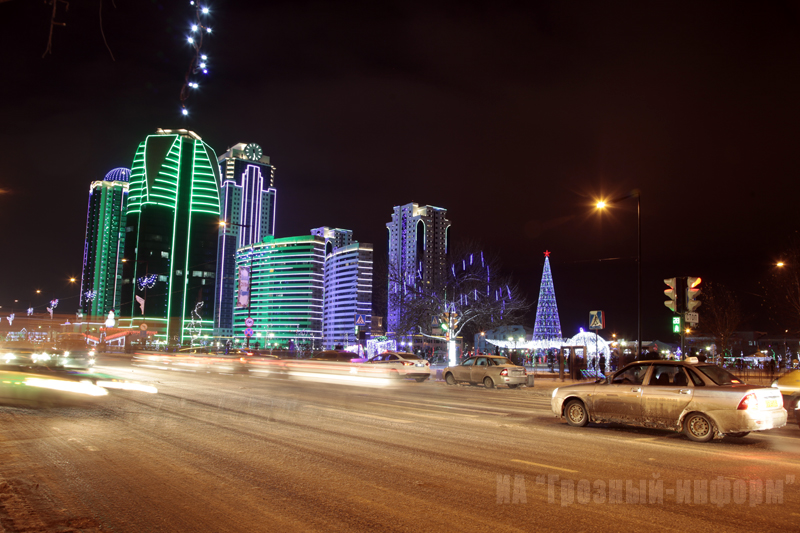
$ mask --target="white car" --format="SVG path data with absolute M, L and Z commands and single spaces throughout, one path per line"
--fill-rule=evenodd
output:
M 394 352 L 386 352 L 375 356 L 360 365 L 359 373 L 371 373 L 385 375 L 398 378 L 413 378 L 418 382 L 422 382 L 430 378 L 431 372 L 429 362 L 412 353 Z
M 565 418 L 569 425 L 581 427 L 591 422 L 602 423 L 617 423 L 681 431 L 692 441 L 705 442 L 717 437 L 728 436 L 740 438 L 752 431 L 761 431 L 783 427 L 788 420 L 781 393 L 776 388 L 745 384 L 735 376 L 715 365 L 698 362 L 697 358 L 689 358 L 684 361 L 648 360 L 632 363 L 604 379 L 591 383 L 576 384 L 557 388 L 552 393 L 551 408 L 556 416 Z

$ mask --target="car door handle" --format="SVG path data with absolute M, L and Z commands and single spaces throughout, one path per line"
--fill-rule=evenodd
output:
M 681 394 L 690 394 L 693 392 L 689 389 L 680 389 L 679 392 Z
M 641 392 L 641 388 L 639 387 L 635 387 L 637 388 L 633 388 L 632 387 L 631 392 Z

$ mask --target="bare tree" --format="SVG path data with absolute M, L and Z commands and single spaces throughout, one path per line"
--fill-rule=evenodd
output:
M 734 293 L 722 284 L 711 282 L 707 282 L 701 296 L 704 308 L 701 324 L 701 329 L 706 331 L 714 337 L 718 352 L 724 355 L 730 350 L 732 337 L 734 333 L 744 320 L 744 316 L 740 305 Z
M 416 272 L 404 271 L 396 265 L 389 264 L 389 286 L 388 304 L 395 312 L 395 335 L 400 336 L 418 334 L 428 337 L 448 341 L 453 362 L 455 341 L 458 336 L 488 327 L 495 327 L 519 321 L 530 306 L 515 283 L 501 274 L 497 260 L 485 258 L 482 252 L 458 255 L 458 260 L 452 262 L 437 287 L 421 279 Z

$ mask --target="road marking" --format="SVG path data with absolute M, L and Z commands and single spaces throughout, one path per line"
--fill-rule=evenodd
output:
M 399 423 L 412 423 L 413 421 L 398 419 L 391 418 L 372 415 L 350 411 L 342 411 L 341 409 L 337 409 L 320 407 L 316 406 L 307 405 L 303 407 L 322 410 L 344 414 L 349 414 L 357 416 L 361 416 L 375 419 Z
M 410 407 L 402 407 L 402 409 L 407 409 L 426 412 L 436 413 L 441 414 L 445 414 L 440 411 Z M 397 408 L 398 406 L 392 404 L 377 402 L 366 402 L 370 404 L 393 407 Z M 467 417 L 476 417 L 479 415 L 472 415 L 460 413 L 453 413 L 451 414 Z
M 544 464 L 537 463 L 516 459 L 512 459 L 511 461 L 525 464 L 535 466 L 558 470 L 568 472 L 575 473 L 579 473 L 579 471 L 558 467 L 553 466 Z

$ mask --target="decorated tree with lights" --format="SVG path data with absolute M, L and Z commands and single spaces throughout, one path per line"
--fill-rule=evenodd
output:
M 557 340 L 562 338 L 562 334 L 549 259 L 550 251 L 544 251 L 545 259 L 538 302 L 533 336 L 533 340 Z
M 388 296 L 389 303 L 398 314 L 395 336 L 402 338 L 417 334 L 425 337 L 447 341 L 450 364 L 456 364 L 456 338 L 468 332 L 476 332 L 488 327 L 496 327 L 519 321 L 530 306 L 517 287 L 511 280 L 500 275 L 497 260 L 487 260 L 482 252 L 461 254 L 459 260 L 450 263 L 438 287 L 423 281 L 418 273 L 402 272 L 395 265 L 389 264 L 389 275 L 390 285 L 393 289 Z

